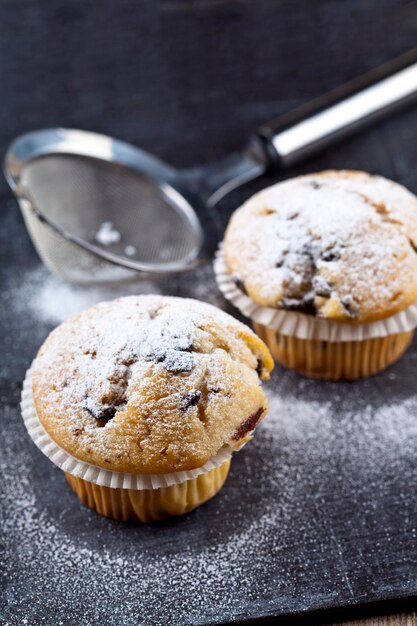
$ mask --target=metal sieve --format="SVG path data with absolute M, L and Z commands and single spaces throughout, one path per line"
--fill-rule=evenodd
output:
M 117 282 L 134 278 L 141 274 L 167 274 L 190 270 L 209 259 L 222 232 L 214 207 L 229 191 L 270 171 L 291 165 L 407 103 L 417 95 L 417 52 L 412 52 L 314 101 L 290 114 L 263 125 L 251 136 L 245 148 L 220 161 L 202 167 L 179 171 L 137 148 L 113 138 L 89 132 L 57 128 L 35 131 L 18 137 L 10 146 L 5 159 L 6 177 L 19 202 L 27 228 L 38 252 L 48 268 L 67 280 L 79 283 Z

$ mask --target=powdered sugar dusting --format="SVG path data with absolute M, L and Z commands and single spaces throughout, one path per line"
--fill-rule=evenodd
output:
M 103 222 L 95 235 L 95 240 L 102 245 L 107 247 L 119 242 L 120 242 L 121 238 L 120 232 L 116 230 L 112 222 Z
M 263 345 L 248 329 L 222 311 L 199 301 L 150 295 L 138 297 L 131 296 L 100 304 L 65 322 L 53 332 L 41 349 L 35 362 L 33 378 L 36 405 L 46 430 L 65 449 L 76 457 L 114 470 L 161 473 L 191 469 L 202 465 L 225 444 L 233 444 L 233 436 L 238 442 L 247 432 L 235 437 L 237 427 L 259 412 L 259 418 L 265 404 L 258 377 L 265 366 Z M 238 375 L 242 395 L 248 394 L 248 405 L 243 406 L 235 389 Z M 216 422 L 222 414 L 224 419 L 215 427 Z
M 38 322 L 55 325 L 84 310 L 100 302 L 128 295 L 145 294 L 157 294 L 178 295 L 179 277 L 173 277 L 169 279 L 153 280 L 140 280 L 133 282 L 110 286 L 80 286 L 67 283 L 49 272 L 45 267 L 39 266 L 35 269 L 22 273 L 18 284 L 4 290 L 2 296 L 11 303 L 12 308 L 21 313 L 29 311 Z M 198 299 L 215 305 L 224 309 L 225 302 L 215 283 L 211 266 L 207 265 L 199 270 L 182 276 L 180 281 L 181 285 L 181 295 Z
M 71 372 L 64 388 L 59 390 L 63 401 L 84 403 L 96 389 L 99 395 L 112 395 L 107 386 L 109 380 L 113 389 L 116 384 L 115 396 L 118 396 L 117 385 L 121 384 L 128 368 L 140 367 L 142 362 L 152 362 L 173 373 L 190 372 L 198 355 L 195 351 L 197 343 L 200 347 L 205 334 L 202 327 L 211 323 L 228 323 L 225 314 L 196 301 L 150 296 L 143 299 L 132 297 L 118 299 L 115 303 L 102 303 L 73 322 L 68 323 L 54 333 L 55 340 L 51 340 L 38 358 L 37 369 L 47 368 L 46 379 L 65 360 L 73 365 L 77 380 L 70 379 Z M 232 334 L 229 341 L 232 347 L 234 338 Z M 101 385 L 102 381 L 106 381 L 104 390 Z M 229 326 L 233 320 L 229 317 Z
M 362 588 L 363 573 L 377 557 L 383 563 L 401 526 L 412 547 L 416 539 L 415 519 L 407 503 L 417 448 L 417 397 L 412 395 L 397 396 L 398 382 L 395 371 L 382 378 L 351 385 L 320 384 L 279 371 L 269 387 L 270 413 L 259 428 L 253 443 L 237 456 L 229 479 L 219 496 L 196 512 L 168 525 L 137 527 L 110 522 L 81 506 L 65 485 L 63 477 L 47 460 L 36 458 L 39 469 L 33 475 L 32 456 L 36 454 L 22 432 L 17 456 L 14 415 L 7 413 L 4 470 L 8 489 L 4 499 L 4 531 L 9 536 L 5 561 L 6 575 L 11 573 L 9 590 L 14 618 L 38 624 L 45 611 L 45 594 L 42 581 L 53 580 L 59 602 L 53 608 L 57 623 L 81 623 L 92 626 L 103 620 L 111 626 L 214 624 L 220 619 L 235 619 L 258 612 L 291 610 L 291 605 L 313 609 L 322 603 L 337 604 L 339 588 L 355 599 Z M 383 499 L 388 510 L 395 504 L 393 524 L 387 516 L 385 533 L 376 537 L 366 531 L 374 515 L 384 515 L 378 504 Z M 349 544 L 332 530 L 335 516 L 345 514 L 345 506 Z M 382 383 L 392 399 L 384 402 L 378 392 Z M 321 583 L 311 592 L 312 571 Z M 355 409 L 352 399 L 359 396 L 364 400 Z M 106 598 L 101 602 L 86 602 L 87 598 Z M 27 594 L 15 593 L 24 583 Z M 36 546 L 37 562 L 31 557 Z M 390 494 L 396 492 L 395 503 Z
M 225 251 L 229 268 L 244 284 L 253 300 L 261 305 L 299 311 L 333 319 L 364 321 L 388 316 L 410 304 L 417 297 L 417 256 L 414 249 L 417 232 L 417 199 L 403 188 L 385 180 L 358 173 L 330 172 L 297 178 L 274 186 L 256 195 L 234 214 L 226 234 Z
M 2 444 L 0 494 L 0 526 L 5 549 L 1 557 L 5 594 L 0 594 L 1 616 L 6 626 L 41 624 L 48 619 L 58 625 L 159 626 L 209 625 L 266 613 L 279 615 L 345 604 L 348 596 L 352 604 L 394 593 L 405 596 L 417 593 L 415 560 L 416 530 L 416 427 L 417 401 L 415 379 L 416 351 L 412 348 L 396 366 L 374 378 L 350 384 L 335 384 L 304 379 L 279 367 L 266 387 L 271 408 L 251 443 L 233 458 L 230 477 L 217 497 L 190 515 L 162 524 L 137 527 L 104 519 L 80 504 L 65 482 L 64 475 L 31 444 L 19 415 L 20 382 L 36 350 L 54 324 L 97 302 L 129 293 L 165 293 L 199 298 L 224 307 L 224 301 L 214 283 L 209 265 L 198 272 L 166 281 L 141 283 L 114 289 L 87 290 L 65 285 L 42 267 L 10 276 L 10 284 L 2 292 L 3 304 L 7 306 L 7 325 L 14 331 L 10 342 L 5 341 L 5 382 L 13 406 L 3 408 L 0 424 Z M 392 583 L 386 579 L 387 562 L 395 575 Z

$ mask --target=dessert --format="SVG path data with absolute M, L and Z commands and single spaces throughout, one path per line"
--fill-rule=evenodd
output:
M 273 186 L 255 195 L 233 214 L 225 235 L 222 254 L 225 267 L 235 285 L 254 304 L 253 308 L 278 311 L 293 319 L 292 328 L 298 327 L 297 332 L 280 330 L 254 320 L 255 331 L 265 340 L 278 361 L 305 374 L 334 379 L 353 379 L 380 371 L 399 357 L 411 341 L 415 323 L 404 331 L 395 323 L 397 315 L 413 306 L 417 299 L 417 198 L 403 187 L 381 177 L 353 171 L 327 171 L 321 173 L 298 177 Z
M 273 365 L 272 359 L 265 345 L 250 329 L 215 307 L 193 300 L 159 296 L 131 296 L 95 306 L 65 322 L 52 332 L 40 349 L 31 371 L 33 400 L 38 419 L 51 441 L 76 461 L 76 468 L 67 474 L 69 483 L 87 505 L 113 518 L 147 521 L 187 512 L 210 498 L 219 490 L 226 478 L 230 464 L 230 455 L 247 441 L 266 412 L 268 406 L 259 380 L 268 378 Z M 102 470 L 107 477 L 103 484 L 87 479 L 89 468 Z M 154 488 L 142 488 L 151 483 Z

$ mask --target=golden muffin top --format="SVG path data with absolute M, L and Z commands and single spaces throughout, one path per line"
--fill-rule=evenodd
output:
M 234 276 L 237 285 L 259 305 L 314 315 L 336 321 L 364 323 L 388 317 L 404 309 L 417 299 L 417 198 L 402 186 L 381 177 L 354 171 L 326 171 L 292 179 L 270 187 L 255 195 L 233 214 L 227 229 L 224 241 L 224 250 L 227 267 Z
M 112 470 L 139 473 L 168 473 L 201 467 L 227 443 L 236 449 L 244 442 L 267 411 L 267 402 L 259 380 L 268 378 L 274 364 L 266 346 L 249 328 L 215 307 L 195 300 L 158 296 L 131 296 L 99 304 L 63 323 L 51 333 L 40 349 L 33 367 L 33 396 L 39 419 L 55 442 L 78 459 Z

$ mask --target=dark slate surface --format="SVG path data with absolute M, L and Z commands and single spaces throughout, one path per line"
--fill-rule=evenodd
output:
M 63 475 L 31 445 L 20 420 L 18 405 L 22 377 L 39 345 L 57 320 L 50 312 L 54 289 L 58 299 L 69 293 L 41 267 L 4 180 L 0 181 L 1 223 L 1 423 L 2 577 L 0 619 L 6 624 L 127 624 L 211 624 L 270 616 L 321 615 L 324 609 L 370 605 L 393 609 L 392 599 L 417 597 L 416 532 L 416 376 L 417 343 L 390 371 L 365 382 L 338 385 L 306 380 L 277 368 L 269 387 L 272 423 L 235 459 L 230 479 L 219 497 L 191 515 L 159 526 L 136 527 L 107 521 L 84 509 L 66 487 Z M 414 46 L 417 29 L 417 2 L 377 0 L 367 2 L 242 0 L 70 1 L 2 0 L 0 7 L 0 152 L 17 133 L 56 124 L 106 132 L 135 143 L 178 166 L 194 166 L 238 148 L 249 129 Z M 297 173 L 330 167 L 363 168 L 398 180 L 417 192 L 416 107 L 299 167 Z M 168 280 L 154 287 L 172 294 L 195 295 L 225 307 L 208 269 L 193 278 Z M 228 197 L 221 205 L 223 217 L 266 181 L 258 181 Z

